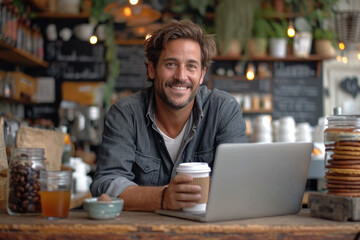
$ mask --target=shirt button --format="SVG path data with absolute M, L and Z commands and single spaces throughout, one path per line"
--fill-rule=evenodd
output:
M 160 138 L 159 143 L 162 143 L 162 140 Z
M 146 167 L 145 170 L 148 171 L 149 169 L 149 167 Z

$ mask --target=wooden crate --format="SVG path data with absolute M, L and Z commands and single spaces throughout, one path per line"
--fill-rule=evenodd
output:
M 37 84 L 37 79 L 21 72 L 8 72 L 9 76 L 13 81 L 13 94 L 12 98 L 18 100 L 22 100 L 35 102 L 36 100 Z M 0 72 L 0 79 L 4 79 L 4 78 L 7 74 L 6 72 L 2 72 L 1 74 Z
M 308 205 L 310 209 L 310 215 L 313 217 L 317 217 L 322 218 L 339 221 L 360 221 L 360 197 L 346 197 L 338 196 L 324 193 L 320 193 L 314 192 L 316 193 L 309 193 Z

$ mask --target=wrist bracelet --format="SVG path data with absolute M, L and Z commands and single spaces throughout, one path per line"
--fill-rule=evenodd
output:
M 164 207 L 164 203 L 165 193 L 167 189 L 167 187 L 166 185 L 162 191 L 161 200 L 161 208 L 163 211 Z

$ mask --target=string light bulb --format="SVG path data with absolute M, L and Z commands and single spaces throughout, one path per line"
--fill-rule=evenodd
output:
M 255 68 L 253 64 L 249 63 L 247 69 L 246 74 L 246 78 L 251 81 L 252 80 L 254 79 L 255 75 Z
M 342 62 L 342 57 L 339 55 L 337 55 L 336 58 L 337 62 Z
M 346 64 L 348 63 L 348 58 L 345 56 L 342 57 L 342 62 Z
M 139 3 L 139 1 L 137 0 L 129 0 L 129 2 L 131 5 L 135 5 Z
M 293 23 L 290 19 L 288 27 L 287 32 L 288 37 L 292 38 L 294 37 L 296 32 L 293 25 Z
M 147 35 L 146 33 L 145 40 L 146 40 L 152 36 L 149 32 Z
M 130 7 L 129 8 L 128 6 L 124 8 L 123 11 L 124 15 L 127 17 L 131 16 L 132 15 L 132 11 Z
M 96 35 L 92 35 L 89 40 L 91 44 L 96 44 L 98 40 L 97 36 Z
M 345 44 L 343 42 L 339 42 L 338 45 L 338 46 L 340 50 L 344 50 L 345 48 Z

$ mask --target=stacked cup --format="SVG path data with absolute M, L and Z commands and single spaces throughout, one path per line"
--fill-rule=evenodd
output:
M 298 123 L 296 126 L 296 141 L 299 142 L 312 142 L 312 129 L 309 123 L 307 122 L 301 122 L 303 123 Z
M 258 115 L 254 120 L 253 126 L 252 141 L 253 142 L 272 142 L 273 138 L 272 136 L 272 132 L 271 117 L 268 115 Z
M 296 140 L 296 126 L 294 118 L 291 116 L 286 116 L 279 119 L 279 125 L 277 128 L 276 137 L 276 141 L 279 142 L 295 142 Z

